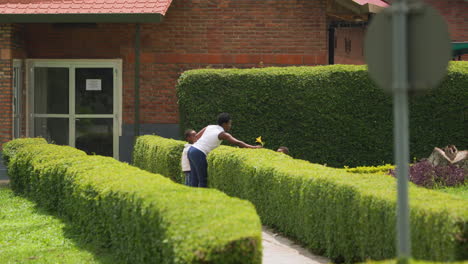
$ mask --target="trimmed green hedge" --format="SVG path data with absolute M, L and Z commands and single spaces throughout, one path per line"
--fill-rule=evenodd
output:
M 348 173 L 340 169 L 330 168 L 300 160 L 296 160 L 280 154 L 266 150 L 254 151 L 225 147 L 214 150 L 209 156 L 209 185 L 230 195 L 249 200 L 255 205 L 263 223 L 271 226 L 301 241 L 314 250 L 321 250 L 330 258 L 352 262 L 368 258 L 377 259 L 389 258 L 395 256 L 396 188 L 395 179 L 385 175 Z M 413 257 L 420 259 L 451 261 L 461 259 L 468 259 L 468 205 L 465 200 L 415 186 L 410 184 L 409 194 L 410 198 Z
M 209 124 L 215 123 L 217 114 L 221 112 L 229 112 L 233 118 L 232 134 L 246 142 L 254 144 L 256 137 L 261 136 L 266 142 L 265 148 L 275 149 L 282 145 L 289 147 L 291 154 L 295 157 L 335 167 L 373 165 L 393 163 L 393 127 L 392 98 L 369 79 L 366 66 L 342 65 L 326 66 L 241 69 L 199 69 L 184 72 L 179 79 L 177 88 L 180 110 L 181 130 L 188 128 L 200 129 Z M 466 103 L 468 99 L 468 62 L 451 62 L 448 75 L 438 89 L 430 90 L 426 95 L 410 98 L 410 145 L 411 157 L 423 158 L 429 156 L 435 146 L 454 144 L 461 149 L 468 148 L 466 139 L 467 123 Z
M 397 260 L 393 259 L 389 260 L 377 261 L 370 261 L 364 262 L 361 264 L 398 264 Z M 434 262 L 418 260 L 411 260 L 407 263 L 410 264 L 437 264 L 448 263 L 446 262 Z M 463 261 L 461 262 L 450 262 L 450 264 L 468 264 L 468 261 Z
M 359 166 L 355 168 L 351 168 L 345 167 L 345 169 L 347 172 L 356 173 L 373 173 L 388 174 L 390 171 L 395 169 L 395 165 L 387 164 L 379 166 Z
M 107 157 L 97 156 L 88 156 L 82 151 L 69 147 L 48 144 L 26 145 L 20 139 L 6 143 L 6 148 L 17 149 L 13 156 L 9 156 L 8 172 L 15 191 L 27 195 L 48 209 L 55 210 L 78 226 L 82 232 L 82 239 L 111 249 L 120 260 L 127 263 L 261 263 L 261 224 L 253 206 L 249 202 L 230 197 L 216 190 L 196 189 L 177 184 L 164 177 L 147 172 Z
M 3 151 L 2 157 L 5 163 L 6 166 L 9 162 L 9 158 L 15 155 L 17 151 L 27 145 L 38 144 L 47 144 L 46 140 L 42 138 L 23 138 L 19 140 L 16 140 L 14 144 L 4 144 L 2 153 Z
M 264 224 L 300 241 L 314 251 L 338 261 L 354 262 L 369 259 L 387 259 L 395 256 L 396 183 L 394 178 L 385 175 L 349 173 L 341 169 L 336 169 L 295 159 L 283 154 L 264 149 L 256 150 L 235 148 L 223 146 L 214 150 L 208 157 L 208 185 L 230 195 L 251 201 L 255 206 Z M 413 256 L 420 259 L 450 261 L 468 258 L 468 205 L 465 200 L 410 184 L 411 221 Z M 155 147 L 151 144 L 160 144 L 160 148 L 171 145 L 173 150 L 181 141 L 168 140 L 157 136 L 149 136 L 155 139 L 142 141 L 139 137 L 140 150 Z M 175 159 L 166 161 L 173 163 L 164 166 L 179 166 L 181 151 L 173 151 Z M 133 153 L 144 156 L 150 153 Z
M 138 139 L 135 145 L 133 155 L 133 165 L 150 172 L 157 173 L 166 176 L 179 183 L 184 183 L 185 179 L 185 175 L 183 175 L 180 162 L 183 149 L 186 142 L 147 135 L 138 137 Z

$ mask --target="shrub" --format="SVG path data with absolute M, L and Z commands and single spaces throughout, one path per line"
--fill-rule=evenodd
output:
M 395 255 L 395 229 L 396 187 L 394 179 L 385 175 L 349 174 L 340 169 L 335 169 L 288 158 L 269 151 L 255 151 L 236 149 L 226 147 L 217 149 L 209 154 L 209 182 L 211 186 L 237 197 L 249 200 L 254 203 L 264 224 L 274 226 L 280 231 L 301 241 L 316 251 L 323 250 L 329 258 L 350 262 L 368 258 L 377 259 L 389 258 Z M 468 230 L 468 209 L 466 201 L 442 194 L 410 186 L 411 205 L 411 224 L 413 253 L 416 258 L 445 261 L 466 258 Z M 427 204 L 432 204 L 428 209 Z
M 253 143 L 260 134 L 267 143 L 267 147 L 274 149 L 282 145 L 289 146 L 292 156 L 313 162 L 336 167 L 351 166 L 375 165 L 393 162 L 393 138 L 392 97 L 386 94 L 369 79 L 366 66 L 340 65 L 327 66 L 243 69 L 202 69 L 186 71 L 179 78 L 177 89 L 180 111 L 181 129 L 190 128 L 200 129 L 215 122 L 217 114 L 221 112 L 230 112 L 233 118 L 233 134 L 243 141 Z M 468 99 L 468 62 L 453 62 L 450 66 L 447 76 L 438 89 L 434 89 L 421 96 L 410 98 L 410 145 L 411 157 L 427 157 L 435 146 L 452 144 L 466 146 L 466 111 L 465 106 Z
M 46 140 L 42 138 L 22 138 L 14 141 L 12 141 L 8 144 L 3 145 L 3 152 L 2 157 L 6 165 L 8 164 L 9 160 L 10 157 L 15 155 L 18 150 L 26 145 L 35 144 L 47 144 Z
M 383 259 L 395 256 L 396 192 L 396 184 L 394 178 L 384 175 L 347 173 L 342 169 L 335 169 L 295 159 L 283 154 L 264 149 L 256 150 L 233 148 L 224 146 L 216 149 L 208 155 L 208 185 L 230 195 L 251 201 L 255 206 L 263 224 L 270 226 L 283 233 L 298 240 L 314 251 L 338 261 L 361 261 L 368 258 Z M 449 195 L 410 185 L 412 242 L 414 256 L 421 259 L 448 261 L 468 258 L 468 209 L 466 201 Z M 157 138 L 152 141 L 146 140 L 140 144 L 158 144 L 167 140 L 161 137 L 151 136 Z M 167 162 L 178 163 L 178 158 Z M 180 156 L 181 152 L 177 151 L 173 153 Z
M 371 260 L 362 263 L 362 264 L 366 263 L 367 264 L 398 264 L 398 263 L 396 259 L 390 259 L 392 260 L 374 261 L 369 261 Z M 408 264 L 438 264 L 447 263 L 445 262 L 435 262 L 419 260 L 414 260 L 412 259 L 408 261 Z M 450 262 L 450 264 L 468 264 L 468 261 L 460 261 L 458 262 Z
M 176 184 L 164 177 L 147 172 L 107 157 L 95 156 L 88 156 L 83 152 L 69 147 L 46 144 L 39 145 L 22 145 L 9 159 L 8 171 L 12 181 L 22 183 L 14 185 L 15 191 L 22 193 L 34 199 L 41 205 L 67 218 L 82 231 L 82 239 L 110 249 L 115 253 L 116 257 L 126 263 L 261 263 L 261 224 L 253 206 L 249 202 L 230 197 L 216 190 L 190 188 L 182 185 Z M 15 145 L 16 140 L 5 145 Z
M 452 187 L 450 186 L 455 186 L 463 184 L 466 180 L 466 176 L 465 171 L 463 168 L 458 167 L 454 165 L 449 165 L 447 166 L 435 166 L 435 173 L 437 176 L 436 181 L 438 185 L 447 186 Z
M 434 188 L 455 186 L 464 184 L 465 180 L 465 172 L 463 168 L 460 168 L 454 165 L 442 166 L 433 166 L 428 160 L 424 160 L 414 164 L 410 166 L 409 175 L 410 181 L 420 186 L 428 188 Z M 395 177 L 395 170 L 393 169 L 388 173 Z
M 133 157 L 133 165 L 150 172 L 162 174 L 176 182 L 180 183 L 184 183 L 185 177 L 182 172 L 180 161 L 185 142 L 176 140 L 162 138 L 162 137 L 152 136 L 148 135 L 148 136 L 139 136 L 134 148 Z
M 384 164 L 386 165 L 376 166 L 359 166 L 355 168 L 350 168 L 346 166 L 345 165 L 345 169 L 347 172 L 354 173 L 382 173 L 386 174 L 390 172 L 390 170 L 394 169 L 395 167 L 394 165 L 388 164 Z

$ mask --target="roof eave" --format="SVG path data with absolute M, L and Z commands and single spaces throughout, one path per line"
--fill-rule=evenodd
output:
M 121 13 L 105 14 L 99 14 L 0 14 L 0 23 L 160 23 L 163 19 L 163 15 L 158 13 L 143 13 L 145 14 L 137 13 L 125 14 Z
M 384 7 L 372 4 L 366 4 L 365 10 L 369 13 L 371 13 L 375 14 L 379 13 L 385 9 L 387 7 Z

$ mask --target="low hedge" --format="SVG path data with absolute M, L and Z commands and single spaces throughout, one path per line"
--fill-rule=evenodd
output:
M 300 241 L 314 251 L 337 261 L 353 262 L 368 259 L 385 259 L 395 256 L 396 190 L 396 182 L 392 177 L 384 175 L 349 173 L 341 169 L 336 169 L 295 159 L 283 154 L 264 149 L 256 150 L 242 149 L 223 146 L 214 150 L 208 157 L 208 186 L 221 190 L 227 194 L 251 201 L 255 206 L 264 224 Z M 447 261 L 468 259 L 468 204 L 463 199 L 418 187 L 410 183 L 409 194 L 410 198 L 413 257 L 420 259 Z M 138 140 L 141 145 L 166 142 L 158 147 L 172 145 L 171 150 L 183 143 L 154 136 L 152 140 Z M 173 152 L 175 159 L 166 161 L 173 164 L 164 166 L 178 166 L 181 151 Z M 139 149 L 152 148 L 155 146 L 147 146 Z
M 15 155 L 18 150 L 27 145 L 36 144 L 34 145 L 41 144 L 47 144 L 47 141 L 43 138 L 23 138 L 19 140 L 16 140 L 14 144 L 12 143 L 3 145 L 2 157 L 5 164 L 6 165 L 8 164 L 9 160 L 9 158 Z
M 301 241 L 311 248 L 318 251 L 322 250 L 328 257 L 348 262 L 362 260 L 367 258 L 383 259 L 395 256 L 396 182 L 392 177 L 384 175 L 347 173 L 340 169 L 334 169 L 291 158 L 266 150 L 255 151 L 225 147 L 216 149 L 209 156 L 209 184 L 227 194 L 249 200 L 255 205 L 263 223 L 271 226 Z M 412 236 L 413 256 L 418 259 L 445 261 L 468 259 L 468 205 L 465 200 L 417 187 L 411 184 L 409 189 L 411 214 L 410 218 Z
M 96 156 L 87 156 L 84 152 L 70 147 L 47 144 L 21 146 L 23 140 L 16 140 L 6 143 L 6 148 L 17 148 L 15 154 L 9 157 L 8 171 L 14 190 L 34 199 L 40 205 L 57 212 L 68 219 L 82 231 L 82 239 L 111 249 L 119 259 L 126 263 L 261 263 L 261 224 L 253 206 L 249 202 L 230 197 L 216 190 L 190 188 L 174 183 L 167 178 L 144 171 L 108 157 Z
M 133 165 L 150 172 L 157 173 L 166 176 L 179 183 L 184 183 L 185 177 L 182 172 L 180 161 L 183 149 L 186 142 L 154 136 L 146 135 L 148 136 L 140 136 L 135 144 L 132 161 Z
M 395 259 L 390 259 L 392 260 L 373 261 L 368 261 L 361 263 L 364 264 L 398 264 L 398 261 Z M 415 260 L 412 259 L 408 261 L 408 264 L 437 264 L 448 263 L 446 262 L 431 262 L 429 261 Z M 450 262 L 450 264 L 468 264 L 468 261 L 459 261 L 457 262 Z
M 393 122 L 392 97 L 377 87 L 369 77 L 366 66 L 344 65 L 297 67 L 281 67 L 246 69 L 201 69 L 186 71 L 180 77 L 177 85 L 181 130 L 192 128 L 198 130 L 216 121 L 216 116 L 221 112 L 229 112 L 233 118 L 232 133 L 238 138 L 253 145 L 256 137 L 261 136 L 266 142 L 265 148 L 275 149 L 281 146 L 287 146 L 294 157 L 308 160 L 312 162 L 335 167 L 373 165 L 379 165 L 393 162 Z M 468 99 L 468 62 L 451 62 L 446 78 L 437 89 L 429 90 L 426 94 L 410 98 L 410 155 L 419 159 L 429 156 L 435 146 L 455 145 L 461 149 L 467 148 L 466 133 L 466 103 Z
M 395 169 L 395 165 L 387 164 L 379 166 L 359 166 L 354 168 L 350 168 L 346 166 L 345 165 L 345 169 L 347 172 L 354 173 L 373 173 L 388 174 L 391 172 L 390 171 Z

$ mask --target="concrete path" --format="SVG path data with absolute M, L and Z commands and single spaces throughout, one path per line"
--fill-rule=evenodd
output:
M 288 239 L 275 233 L 273 230 L 263 226 L 262 238 L 263 236 L 263 264 L 319 264 L 332 263 L 329 259 L 311 254 L 310 252 Z

